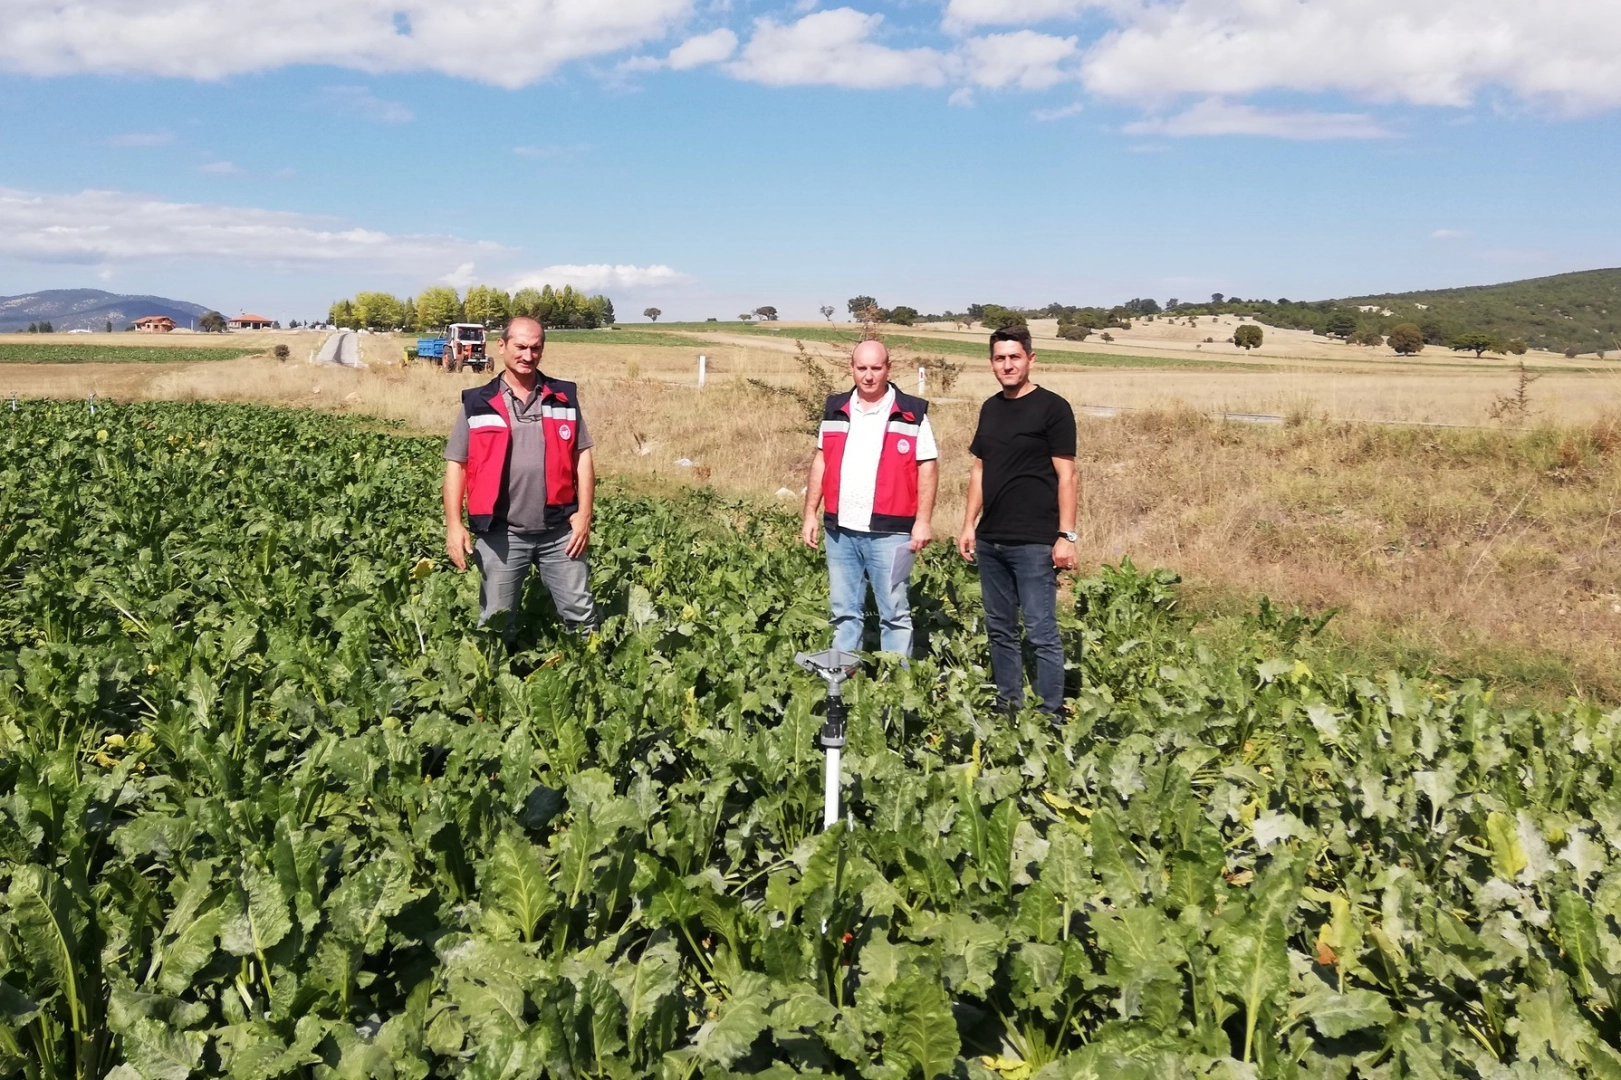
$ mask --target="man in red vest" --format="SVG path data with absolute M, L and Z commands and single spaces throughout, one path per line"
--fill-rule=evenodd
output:
M 593 444 L 581 413 L 575 384 L 546 377 L 539 369 L 545 331 L 537 320 L 520 316 L 509 323 L 499 339 L 504 371 L 489 383 L 463 392 L 460 411 L 446 449 L 443 491 L 447 552 L 458 570 L 465 570 L 470 553 L 481 570 L 481 626 L 501 615 L 503 637 L 510 643 L 515 635 L 514 612 L 531 565 L 537 569 L 567 627 L 587 633 L 597 622 L 585 554 L 591 530 L 594 490 Z
M 907 588 L 915 555 L 932 540 L 931 522 L 937 487 L 937 449 L 927 415 L 928 401 L 901 392 L 891 383 L 888 350 L 877 340 L 858 343 L 851 357 L 852 390 L 828 397 L 806 486 L 802 538 L 809 547 L 818 547 L 818 506 L 824 509 L 834 648 L 854 653 L 861 649 L 867 587 L 870 582 L 878 608 L 881 650 L 911 658 L 912 624 Z

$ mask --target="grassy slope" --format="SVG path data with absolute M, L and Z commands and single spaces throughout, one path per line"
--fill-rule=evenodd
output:
M 1377 304 L 1391 309 L 1397 317 L 1421 323 L 1434 320 L 1450 326 L 1490 331 L 1504 338 L 1523 338 L 1533 347 L 1561 350 L 1574 345 L 1581 353 L 1598 350 L 1621 351 L 1621 268 L 1578 272 L 1484 286 L 1353 297 L 1335 301 L 1342 306 Z
M 51 342 L 38 344 L 0 343 L 0 363 L 168 363 L 230 360 L 267 351 L 256 347 L 173 347 L 153 346 L 145 347 Z

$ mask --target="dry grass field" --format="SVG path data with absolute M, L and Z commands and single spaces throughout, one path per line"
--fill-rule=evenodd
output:
M 1082 534 L 1085 559 L 1169 566 L 1188 579 L 1192 602 L 1215 617 L 1250 604 L 1258 594 L 1311 610 L 1342 609 L 1331 628 L 1335 643 L 1377 661 L 1399 657 L 1457 675 L 1482 675 L 1519 694 L 1621 699 L 1621 375 L 1554 369 L 1529 387 L 1530 412 L 1522 426 L 1491 423 L 1486 409 L 1515 384 L 1508 364 L 1462 365 L 1449 353 L 1448 366 L 1403 364 L 1367 371 L 1352 363 L 1286 364 L 1255 372 L 1038 368 L 1038 379 L 1078 404 L 1128 407 L 1116 416 L 1083 418 L 1081 430 Z M 547 349 L 546 370 L 578 381 L 604 472 L 647 483 L 702 484 L 796 509 L 813 442 L 800 407 L 747 381 L 803 387 L 806 380 L 788 345 L 752 341 L 709 346 L 710 383 L 699 391 L 689 348 L 557 342 Z M 350 412 L 402 420 L 412 431 L 446 431 L 459 390 L 483 377 L 402 365 L 398 340 L 361 336 L 365 371 L 256 357 L 214 364 L 5 365 L 0 394 L 188 400 L 240 400 Z M 979 400 L 996 390 L 987 370 L 970 364 L 932 413 L 944 455 L 936 536 L 950 538 L 959 526 L 969 440 Z M 1285 423 L 1255 424 L 1210 419 L 1207 411 L 1277 413 Z M 1366 419 L 1468 425 L 1453 429 L 1371 424 Z

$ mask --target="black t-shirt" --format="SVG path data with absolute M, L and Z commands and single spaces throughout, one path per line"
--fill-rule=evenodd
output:
M 978 538 L 995 542 L 1052 544 L 1059 537 L 1058 475 L 1051 458 L 1075 456 L 1077 448 L 1076 424 L 1070 404 L 1058 394 L 1039 386 L 1020 398 L 1010 399 L 1000 393 L 983 403 L 970 452 L 983 463 L 983 513 L 975 531 Z

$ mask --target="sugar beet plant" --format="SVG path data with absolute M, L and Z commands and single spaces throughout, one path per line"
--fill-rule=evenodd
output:
M 1075 709 L 1060 731 L 990 711 L 972 575 L 941 552 L 924 561 L 916 595 L 925 656 L 907 669 L 882 664 L 850 687 L 849 822 L 821 833 L 816 691 L 790 663 L 794 650 L 825 645 L 823 576 L 789 520 L 700 495 L 669 502 L 610 495 L 601 508 L 594 569 L 611 617 L 584 643 L 538 631 L 510 658 L 471 625 L 473 581 L 443 568 L 435 519 L 437 445 L 326 417 L 231 407 L 26 404 L 0 419 L 0 1074 L 36 1078 L 589 1078 L 813 1075 L 868 1078 L 1621 1077 L 1616 1007 L 1621 985 L 1621 801 L 1614 773 L 1621 714 L 1576 704 L 1557 714 L 1498 708 L 1480 688 L 1313 670 L 1299 655 L 1306 622 L 1263 606 L 1244 647 L 1214 655 L 1177 612 L 1174 577 L 1120 566 L 1078 583 L 1064 622 Z

